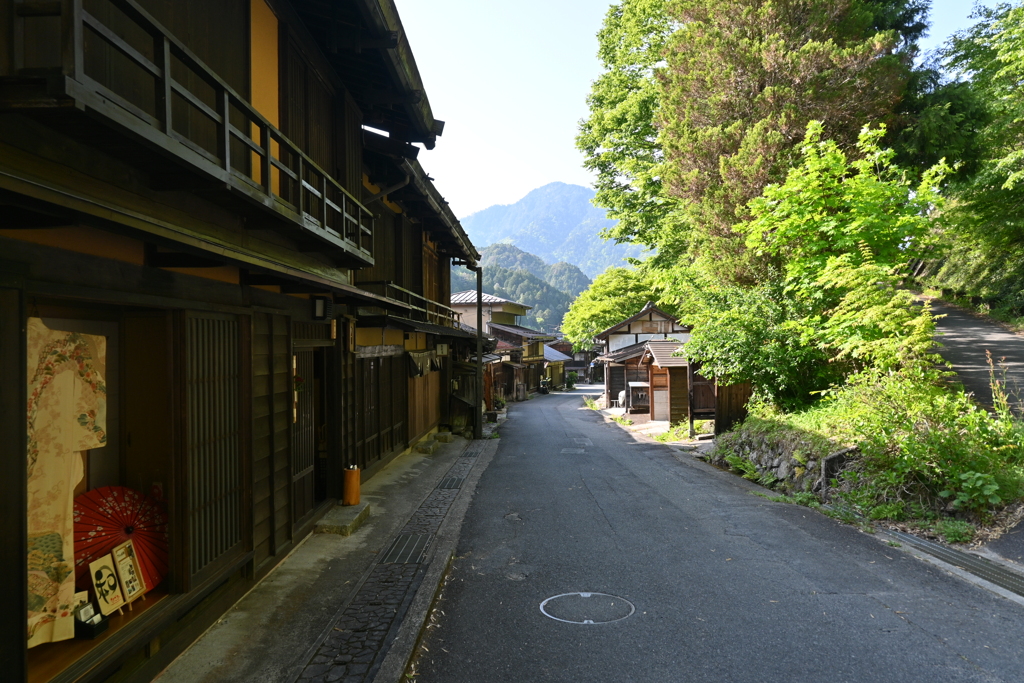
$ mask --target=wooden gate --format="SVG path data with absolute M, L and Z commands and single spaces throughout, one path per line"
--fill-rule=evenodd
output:
M 716 385 L 714 380 L 710 380 L 699 373 L 699 365 L 691 364 L 688 368 L 689 413 L 690 433 L 694 434 L 694 420 L 714 419 L 717 405 Z
M 742 383 L 719 387 L 717 393 L 717 408 L 715 416 L 715 433 L 720 434 L 730 431 L 735 423 L 747 417 L 747 404 L 752 394 L 752 386 L 748 383 Z

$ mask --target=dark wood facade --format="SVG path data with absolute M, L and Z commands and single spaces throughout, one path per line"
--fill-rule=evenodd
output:
M 469 360 L 473 335 L 456 328 L 447 275 L 453 261 L 473 267 L 479 256 L 416 159 L 415 141 L 432 147 L 444 124 L 434 119 L 399 24 L 392 0 L 352 0 L 336 3 L 333 33 L 321 30 L 322 3 L 305 0 L 67 0 L 44 3 L 0 0 L 0 273 L 0 502 L 4 545 L 0 574 L 11 588 L 0 612 L 0 663 L 10 681 L 149 680 L 293 548 L 342 494 L 343 469 L 356 465 L 366 478 L 453 417 L 455 364 Z M 168 511 L 170 571 L 144 604 L 115 624 L 117 633 L 98 642 L 58 640 L 26 648 L 28 509 L 26 450 L 27 325 L 36 319 L 52 330 L 106 339 L 106 446 L 85 452 L 82 491 L 113 484 L 145 492 Z M 340 35 L 397 35 L 368 50 Z M 385 145 L 361 129 L 365 121 L 393 133 Z

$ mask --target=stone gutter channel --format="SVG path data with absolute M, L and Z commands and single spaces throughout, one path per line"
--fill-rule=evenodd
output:
M 1024 598 L 1024 574 L 972 553 L 968 553 L 903 532 L 892 530 L 884 530 L 885 535 L 892 537 L 902 544 L 918 550 L 998 587 Z
M 453 556 L 460 526 L 472 493 L 462 496 L 463 489 L 471 491 L 497 448 L 497 441 L 478 440 L 471 442 L 387 547 L 380 552 L 379 559 L 360 579 L 361 583 L 348 603 L 344 605 L 314 646 L 307 653 L 306 664 L 292 680 L 304 683 L 367 683 L 376 681 L 394 683 L 400 680 L 423 627 L 436 592 Z M 479 460 L 484 462 L 474 470 Z

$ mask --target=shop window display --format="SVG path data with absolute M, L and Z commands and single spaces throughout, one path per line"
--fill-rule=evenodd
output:
M 171 359 L 170 313 L 165 312 L 123 313 L 115 309 L 82 309 L 56 305 L 36 305 L 26 324 L 27 433 L 28 611 L 29 682 L 50 680 L 156 604 L 167 594 L 164 580 L 170 571 L 168 531 L 169 504 L 163 497 L 164 485 L 169 485 L 173 453 L 167 423 Z M 105 557 L 110 565 L 98 584 L 90 566 Z M 109 599 L 119 594 L 122 609 L 118 610 Z M 131 554 L 131 567 L 126 566 L 126 546 Z

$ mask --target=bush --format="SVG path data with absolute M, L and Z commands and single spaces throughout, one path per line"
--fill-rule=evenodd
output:
M 817 461 L 841 445 L 858 446 L 860 454 L 847 464 L 838 481 L 837 499 L 863 515 L 875 520 L 935 517 L 936 513 L 963 512 L 985 517 L 993 510 L 1024 495 L 1024 427 L 1012 415 L 1000 383 L 993 381 L 997 410 L 992 414 L 976 406 L 964 391 L 948 387 L 943 374 L 932 369 L 910 368 L 895 372 L 868 371 L 851 377 L 845 386 L 834 390 L 813 406 L 801 412 L 784 414 L 764 403 L 752 403 L 751 416 L 715 446 L 732 452 L 722 454 L 730 466 L 750 476 L 749 468 L 733 460 L 750 449 L 745 444 L 752 441 L 764 444 L 763 450 L 776 448 L 795 460 L 808 459 Z
M 934 509 L 947 507 L 982 514 L 1003 502 L 1024 496 L 1024 431 L 1006 408 L 993 415 L 975 405 L 966 393 L 946 387 L 940 374 L 930 370 L 909 369 L 894 373 L 866 372 L 852 378 L 846 386 L 822 402 L 822 425 L 844 441 L 858 444 L 862 455 L 844 475 L 844 494 L 851 503 L 865 511 L 888 505 L 917 502 Z M 898 506 L 885 514 L 890 518 L 899 512 Z

